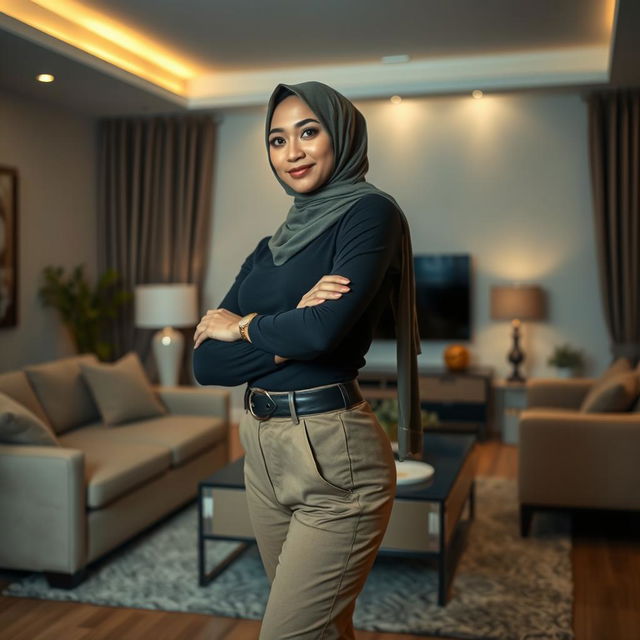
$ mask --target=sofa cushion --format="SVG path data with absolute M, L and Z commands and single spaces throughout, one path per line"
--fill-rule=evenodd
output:
M 115 427 L 108 427 L 100 423 L 83 427 L 83 431 L 90 429 L 99 435 L 113 441 L 135 444 L 151 444 L 165 447 L 171 451 L 172 461 L 172 466 L 178 466 L 198 455 L 225 439 L 227 435 L 227 429 L 222 418 L 210 416 L 177 415 L 169 415 L 133 422 Z
M 148 379 L 138 356 L 135 352 L 130 352 L 114 363 L 82 363 L 80 366 L 97 404 L 103 421 L 108 425 L 116 425 L 136 420 L 148 418 L 166 414 L 167 410 L 153 389 Z
M 31 411 L 23 405 L 17 402 L 5 393 L 0 392 L 0 442 L 13 444 L 30 445 L 49 445 L 58 446 L 59 442 L 50 427 L 41 420 Z
M 73 428 L 99 419 L 99 412 L 81 372 L 80 363 L 97 362 L 95 354 L 82 354 L 82 355 L 63 358 L 50 362 L 23 367 L 41 405 L 44 409 L 55 432 L 59 434 Z
M 87 486 L 87 505 L 91 508 L 100 508 L 114 500 L 167 471 L 171 465 L 171 453 L 167 447 L 150 443 L 136 443 L 113 439 L 91 427 L 84 427 L 62 434 L 59 438 L 62 446 L 77 449 L 85 454 L 85 479 Z
M 24 371 L 16 371 L 5 373 L 0 375 L 0 392 L 4 393 L 27 408 L 32 412 L 46 424 L 51 427 L 50 422 L 43 408 L 35 394 Z
M 635 402 L 638 396 L 640 381 L 637 371 L 630 371 L 609 375 L 595 383 L 581 404 L 580 411 L 589 413 L 604 412 L 621 412 L 628 411 Z

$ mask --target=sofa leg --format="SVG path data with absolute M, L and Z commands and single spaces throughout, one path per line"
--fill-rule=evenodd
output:
M 64 589 L 73 589 L 84 581 L 87 576 L 87 570 L 85 566 L 83 568 L 71 574 L 66 573 L 46 572 L 44 574 L 50 587 Z
M 527 505 L 521 504 L 520 507 L 520 533 L 522 537 L 527 537 L 530 531 L 533 515 L 534 511 L 532 507 Z

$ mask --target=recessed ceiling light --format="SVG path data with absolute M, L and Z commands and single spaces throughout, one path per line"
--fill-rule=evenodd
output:
M 398 104 L 402 102 L 402 97 L 398 95 L 395 95 L 391 97 L 390 100 L 393 104 Z
M 54 76 L 50 74 L 38 74 L 36 77 L 37 80 L 41 82 L 46 83 L 53 82 L 54 80 Z
M 382 63 L 387 64 L 407 63 L 410 59 L 410 56 L 406 54 L 398 55 L 383 56 L 381 59 Z
M 479 99 L 483 97 L 483 92 L 480 90 L 474 90 L 472 93 L 472 97 L 475 99 Z

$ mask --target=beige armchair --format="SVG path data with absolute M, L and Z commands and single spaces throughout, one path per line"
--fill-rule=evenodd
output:
M 630 411 L 587 413 L 578 410 L 597 379 L 593 378 L 575 378 L 571 379 L 533 379 L 527 382 L 528 408 L 520 414 L 519 429 L 519 494 L 521 534 L 527 536 L 535 510 L 547 509 L 605 509 L 640 510 L 640 467 L 638 460 L 640 449 L 640 400 Z

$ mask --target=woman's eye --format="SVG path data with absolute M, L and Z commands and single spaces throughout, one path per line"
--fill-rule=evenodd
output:
M 279 137 L 275 137 L 270 140 L 270 144 L 273 146 L 282 146 L 280 145 L 284 142 L 283 138 Z
M 318 129 L 314 128 L 308 128 L 304 130 L 302 134 L 303 136 L 303 138 L 308 131 L 311 135 L 305 137 L 310 137 L 318 132 Z

